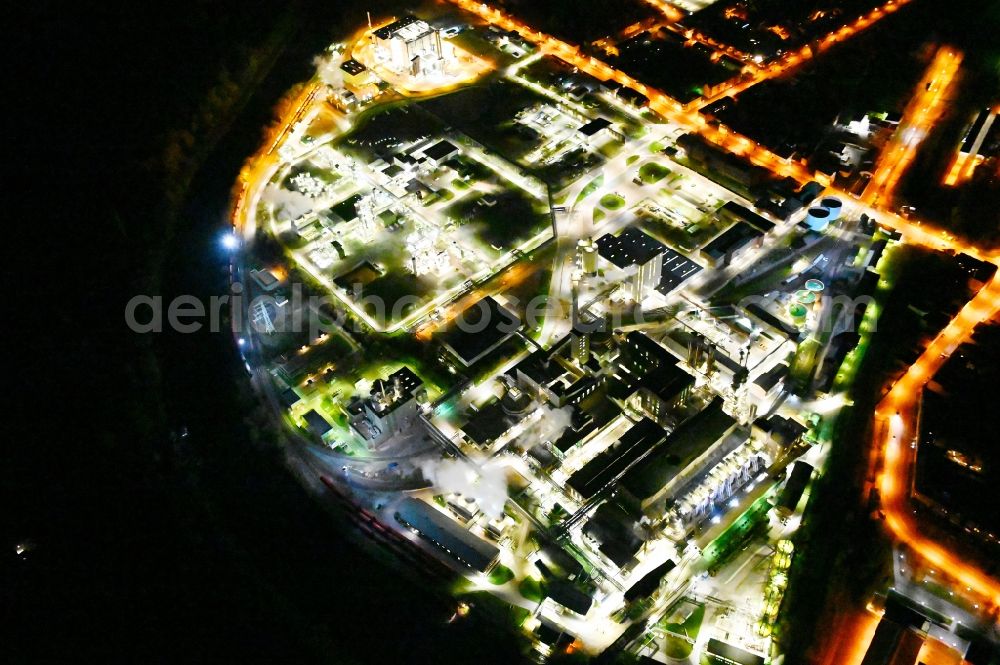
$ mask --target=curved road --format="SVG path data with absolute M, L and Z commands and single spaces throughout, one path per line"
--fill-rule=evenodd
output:
M 876 410 L 875 446 L 883 446 L 883 469 L 878 481 L 887 526 L 898 539 L 909 546 L 924 559 L 966 588 L 989 599 L 994 606 L 1000 606 L 1000 583 L 940 544 L 921 534 L 909 504 L 909 498 L 916 458 L 917 412 L 922 389 L 956 349 L 971 337 L 977 324 L 995 317 L 1000 310 L 1000 273 L 998 273 L 959 313 L 929 345 L 918 359 L 894 385 Z

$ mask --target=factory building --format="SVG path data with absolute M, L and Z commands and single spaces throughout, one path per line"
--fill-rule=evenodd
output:
M 755 437 L 769 440 L 781 450 L 786 450 L 801 441 L 807 430 L 805 426 L 792 419 L 773 414 L 769 417 L 755 420 L 753 424 L 753 432 Z
M 632 602 L 639 599 L 648 597 L 654 593 L 660 586 L 666 577 L 676 566 L 676 562 L 669 558 L 665 562 L 647 573 L 641 578 L 624 591 L 624 600 L 627 602 Z
M 424 156 L 431 165 L 436 167 L 441 165 L 453 156 L 459 154 L 459 148 L 449 141 L 443 139 L 424 150 Z
M 789 372 L 789 366 L 784 362 L 779 362 L 767 371 L 759 375 L 749 386 L 750 395 L 764 410 L 768 410 L 783 392 L 786 378 Z
M 716 508 L 724 504 L 740 490 L 766 469 L 773 460 L 765 451 L 744 438 L 743 442 L 717 464 L 704 472 L 694 479 L 679 492 L 679 500 L 671 509 L 668 517 L 678 529 L 687 529 L 710 517 Z M 736 441 L 732 434 L 730 440 Z
M 666 437 L 665 430 L 649 419 L 643 419 L 628 430 L 611 446 L 588 462 L 568 479 L 567 488 L 571 489 L 582 499 L 587 500 L 591 499 L 614 483 L 627 471 L 642 460 L 656 447 L 663 443 Z
M 523 325 L 517 314 L 506 308 L 491 296 L 487 296 L 457 316 L 455 321 L 443 331 L 435 334 L 442 344 L 447 354 L 446 358 L 455 361 L 461 368 L 467 368 L 491 354 L 504 344 Z
M 582 532 L 599 553 L 620 569 L 628 569 L 642 545 L 642 540 L 637 534 L 635 528 L 636 519 L 614 500 L 600 505 L 584 526 Z
M 580 258 L 581 267 L 585 275 L 592 276 L 597 274 L 598 264 L 598 252 L 593 240 L 589 238 L 578 240 L 578 251 Z
M 671 537 L 682 538 L 701 522 L 714 515 L 716 511 L 769 467 L 780 450 L 771 440 L 751 437 L 751 432 L 722 410 L 722 399 L 716 398 L 706 409 L 684 422 L 669 435 L 664 443 L 638 467 L 632 468 L 622 482 L 622 486 L 647 510 L 662 511 Z
M 416 76 L 439 72 L 443 69 L 444 57 L 441 37 L 438 30 L 414 16 L 409 15 L 373 32 L 376 56 L 380 62 L 396 72 L 407 73 Z
M 332 430 L 332 425 L 319 413 L 315 410 L 311 410 L 305 413 L 303 417 L 308 431 L 315 436 L 322 439 Z
M 643 465 L 632 470 L 623 480 L 622 485 L 646 508 L 665 499 L 682 497 L 691 481 L 720 462 L 724 457 L 747 441 L 748 433 L 737 426 L 736 420 L 722 410 L 722 398 L 715 398 L 707 407 L 675 428 L 666 439 L 666 443 L 646 460 Z
M 576 323 L 570 333 L 570 344 L 571 356 L 581 367 L 586 366 L 590 358 L 590 340 L 591 332 L 587 327 Z
M 723 205 L 718 211 L 718 217 L 723 220 L 733 222 L 745 222 L 765 234 L 771 231 L 776 227 L 775 223 L 767 219 L 750 209 L 734 201 L 730 201 Z
M 348 408 L 351 429 L 371 448 L 375 448 L 399 432 L 412 424 L 418 413 L 418 399 L 422 394 L 422 382 L 408 367 L 404 367 L 385 378 L 376 380 L 366 398 L 355 400 Z
M 705 652 L 710 661 L 722 665 L 763 665 L 766 661 L 764 657 L 747 651 L 744 649 L 715 638 L 709 639 L 705 648 Z
M 640 377 L 651 371 L 660 367 L 676 364 L 676 359 L 667 349 L 644 333 L 640 331 L 631 331 L 626 336 L 620 348 L 619 365 Z
M 598 252 L 601 258 L 626 273 L 626 279 L 629 285 L 631 298 L 639 303 L 648 291 L 660 285 L 663 263 L 663 258 L 666 248 L 663 244 L 635 227 L 629 227 L 617 236 L 606 234 L 597 240 Z
M 722 267 L 727 266 L 746 248 L 751 246 L 760 246 L 764 233 L 755 227 L 743 221 L 739 221 L 714 239 L 701 249 L 701 256 L 711 267 Z
M 809 464 L 801 460 L 795 462 L 779 498 L 776 508 L 778 516 L 784 519 L 793 513 L 803 494 L 815 469 Z
M 480 448 L 486 448 L 495 441 L 508 434 L 513 427 L 524 418 L 526 409 L 531 403 L 531 397 L 517 389 L 505 391 L 502 398 L 490 402 L 480 407 L 465 425 L 461 427 L 462 432 L 467 441 Z
M 740 156 L 736 155 L 716 146 L 697 134 L 688 133 L 679 137 L 676 142 L 677 146 L 683 150 L 688 158 L 707 172 L 707 176 L 711 178 L 718 174 L 749 188 L 755 188 L 770 179 L 770 173 L 765 169 Z
M 569 362 L 559 351 L 565 346 L 560 344 L 551 350 L 537 350 L 514 366 L 510 372 L 520 388 L 533 398 L 546 401 L 555 408 L 579 403 L 601 386 L 600 382 Z
M 627 405 L 634 411 L 664 426 L 674 422 L 672 415 L 677 406 L 686 400 L 695 383 L 695 377 L 687 373 L 676 364 L 669 364 L 652 370 L 640 379 L 637 390 L 627 401 Z
M 580 126 L 577 131 L 580 140 L 587 145 L 594 146 L 608 139 L 624 140 L 624 136 L 614 127 L 610 121 L 604 118 L 596 118 Z

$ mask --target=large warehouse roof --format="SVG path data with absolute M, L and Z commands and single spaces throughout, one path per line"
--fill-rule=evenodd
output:
M 618 267 L 623 269 L 633 265 L 643 265 L 659 254 L 663 253 L 667 248 L 660 242 L 635 227 L 629 227 L 617 236 L 606 234 L 597 240 L 598 250 L 601 257 Z
M 422 537 L 431 542 L 460 562 L 482 573 L 489 569 L 498 556 L 499 551 L 496 546 L 474 535 L 450 518 L 425 502 L 408 496 L 401 501 L 395 515 L 396 520 L 402 524 L 418 531 Z
M 630 429 L 614 444 L 586 464 L 569 478 L 568 485 L 588 500 L 619 477 L 634 464 L 641 459 L 665 439 L 666 435 L 663 429 L 649 418 L 644 418 Z

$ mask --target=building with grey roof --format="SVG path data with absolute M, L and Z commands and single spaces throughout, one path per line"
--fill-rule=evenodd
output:
M 394 515 L 397 522 L 415 531 L 422 538 L 435 546 L 456 561 L 472 569 L 482 573 L 489 571 L 498 559 L 499 549 L 494 545 L 471 533 L 457 522 L 427 503 L 416 498 L 408 497 L 401 501 Z

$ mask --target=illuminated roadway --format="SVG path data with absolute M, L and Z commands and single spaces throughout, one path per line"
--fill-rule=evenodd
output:
M 788 53 L 764 67 L 758 69 L 750 76 L 736 78 L 710 95 L 702 97 L 694 103 L 699 109 L 725 96 L 733 96 L 762 81 L 783 75 L 823 53 L 834 45 L 845 41 L 901 8 L 913 0 L 890 0 L 883 5 L 872 10 L 867 14 L 815 41 L 809 43 L 794 51 Z M 718 48 L 727 48 L 710 39 L 696 33 L 688 35 Z
M 1000 312 L 1000 273 L 997 274 L 959 313 L 935 338 L 916 361 L 894 385 L 876 409 L 872 446 L 881 453 L 883 467 L 877 481 L 886 525 L 895 537 L 961 587 L 985 598 L 995 606 L 1000 605 L 1000 583 L 920 532 L 909 503 L 909 492 L 912 485 L 917 453 L 916 445 L 919 399 L 923 387 L 962 343 L 969 339 L 977 325 L 994 317 Z M 859 665 L 863 660 L 881 617 L 869 609 L 841 618 L 836 630 L 838 638 L 825 655 L 822 665 Z
M 921 390 L 958 346 L 969 339 L 977 325 L 994 317 L 1000 309 L 1000 272 L 959 312 L 929 345 L 918 359 L 894 385 L 876 410 L 874 437 L 883 437 L 883 468 L 878 481 L 886 525 L 899 540 L 905 543 L 924 559 L 961 585 L 987 598 L 995 606 L 1000 605 L 1000 583 L 947 549 L 920 533 L 909 504 L 909 496 L 916 458 L 917 414 Z
M 878 165 L 861 198 L 867 203 L 874 204 L 882 202 L 890 206 L 901 175 L 915 159 L 917 148 L 946 110 L 947 95 L 958 72 L 962 58 L 961 54 L 948 47 L 940 47 L 917 88 L 917 92 L 907 106 L 900 123 L 882 154 Z
M 680 20 L 685 17 L 685 13 L 670 3 L 663 0 L 644 0 L 646 4 L 651 6 L 661 13 L 668 19 L 675 22 Z

